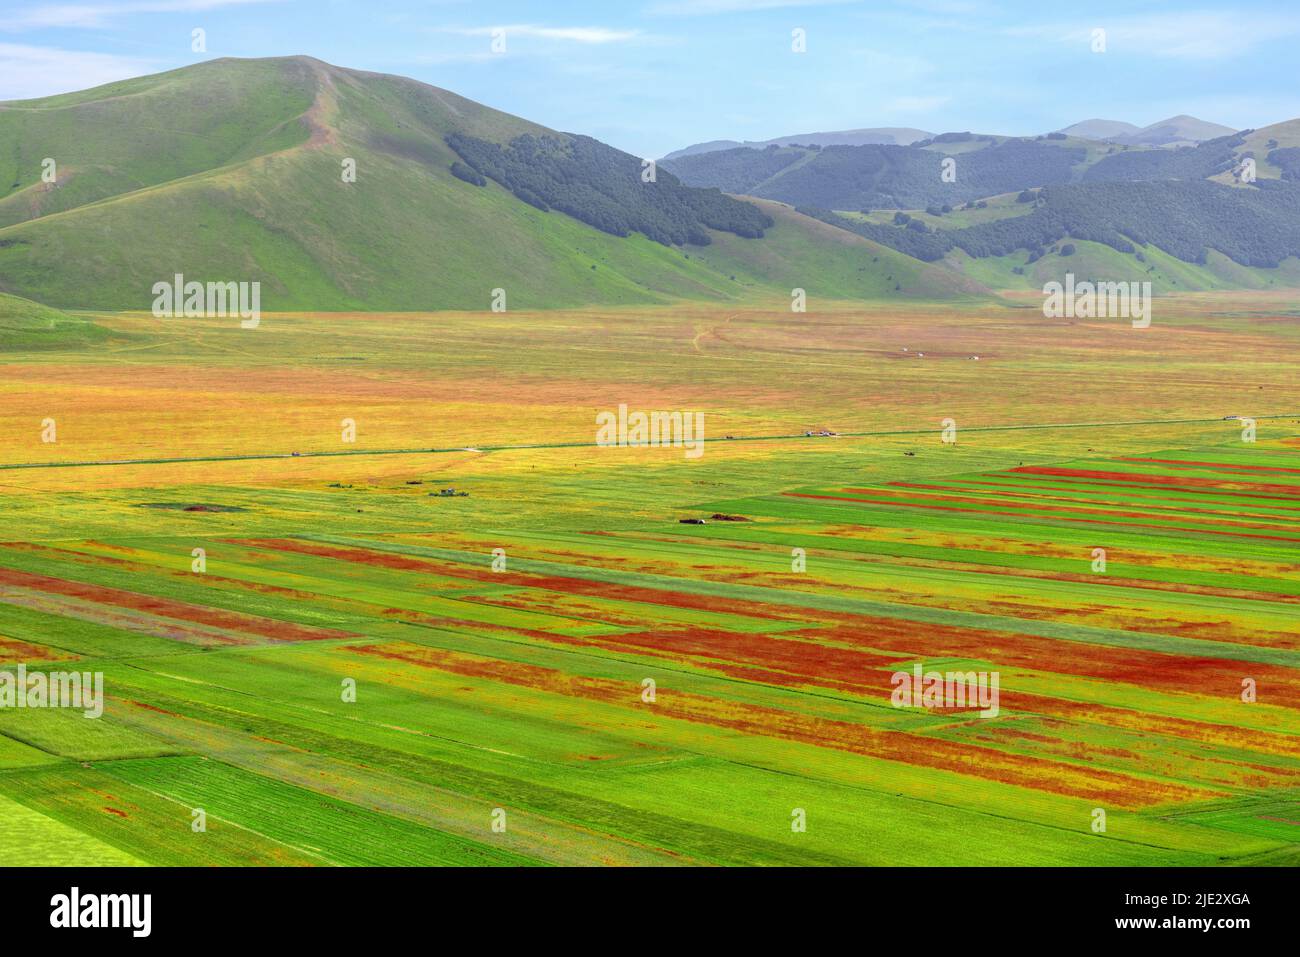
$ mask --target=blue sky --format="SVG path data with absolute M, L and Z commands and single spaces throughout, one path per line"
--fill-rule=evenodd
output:
M 222 56 L 312 55 L 339 65 L 411 76 L 563 131 L 585 133 L 641 156 L 654 156 L 706 139 L 760 139 L 805 132 L 878 126 L 1036 135 L 1093 116 L 1143 125 L 1181 112 L 1234 127 L 1257 127 L 1300 116 L 1295 50 L 1300 49 L 1300 7 L 1289 0 L 1227 4 L 1095 0 L 1072 4 L 1013 0 L 559 0 L 149 0 L 0 0 L 0 101 L 64 92 Z M 191 30 L 206 30 L 207 53 L 191 52 Z M 1092 30 L 1106 30 L 1106 53 L 1091 52 Z M 792 52 L 792 30 L 806 31 L 807 52 Z M 492 53 L 492 28 L 504 29 L 505 53 Z

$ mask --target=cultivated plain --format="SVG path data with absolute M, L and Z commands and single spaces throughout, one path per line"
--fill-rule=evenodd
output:
M 0 861 L 6 864 L 1296 864 L 1300 758 L 1300 401 L 1293 378 L 1300 314 L 1285 293 L 1241 292 L 1157 299 L 1154 321 L 1044 319 L 1036 299 L 950 305 L 812 301 L 801 315 L 780 299 L 496 313 L 268 313 L 254 331 L 231 319 L 156 319 L 144 313 L 62 314 L 6 302 L 16 333 L 0 359 L 0 664 L 104 672 L 107 703 L 96 721 L 66 709 L 0 710 Z M 890 675 L 920 662 L 926 669 L 1000 672 L 1001 713 L 893 707 Z M 705 412 L 706 450 L 595 447 L 595 416 L 618 407 Z M 1232 414 L 1256 419 L 1257 439 L 1248 443 Z M 956 444 L 940 441 L 944 418 L 957 423 Z

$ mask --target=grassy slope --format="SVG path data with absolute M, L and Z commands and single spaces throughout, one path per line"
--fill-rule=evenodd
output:
M 1147 262 L 1139 262 L 1133 254 L 1125 254 L 1103 244 L 1084 240 L 1067 240 L 1052 246 L 1057 249 L 1069 242 L 1077 248 L 1074 256 L 1064 257 L 1052 251 L 1034 263 L 1026 264 L 1027 254 L 1024 250 L 1004 256 L 975 259 L 959 249 L 945 257 L 945 264 L 977 283 L 996 289 L 1040 289 L 1048 281 L 1061 281 L 1067 272 L 1073 273 L 1078 280 L 1099 279 L 1106 281 L 1151 281 L 1153 294 L 1164 295 L 1180 292 L 1237 289 L 1291 288 L 1300 283 L 1300 262 L 1290 258 L 1275 269 L 1243 267 L 1214 250 L 1210 252 L 1205 264 L 1187 263 L 1151 245 L 1140 247 Z M 1024 268 L 1023 275 L 1013 272 L 1016 267 Z
M 1156 295 L 1185 291 L 1290 288 L 1300 284 L 1300 262 L 1290 258 L 1276 268 L 1246 267 L 1211 249 L 1204 264 L 1188 263 L 1148 243 L 1140 248 L 1146 262 L 1097 242 L 1069 239 L 1053 244 L 1053 250 L 1071 242 L 1078 250 L 1073 258 L 1050 253 L 1033 264 L 1027 264 L 1028 250 L 1020 250 L 1008 255 L 975 259 L 958 248 L 945 257 L 943 263 L 971 280 L 992 289 L 1040 288 L 1044 282 L 1060 279 L 1069 270 L 1079 278 L 1103 278 L 1109 281 L 1151 281 Z M 957 209 L 938 217 L 921 210 L 904 210 L 934 230 L 954 230 L 1032 213 L 1033 204 L 1016 202 L 1016 192 L 988 198 L 986 209 Z M 891 226 L 895 210 L 875 210 L 869 214 L 853 211 L 838 211 L 843 218 Z M 1018 267 L 1025 269 L 1022 275 L 1013 271 Z M 1287 124 L 1269 129 L 1277 131 Z
M 1033 211 L 1033 204 L 1017 202 L 1018 191 L 989 197 L 984 200 L 988 205 L 983 209 L 955 207 L 951 212 L 936 217 L 920 209 L 901 210 L 914 218 L 920 220 L 933 229 L 959 229 L 1028 214 Z M 844 210 L 836 212 L 845 218 L 883 225 L 892 225 L 896 210 L 882 209 L 865 214 L 860 211 Z
M 286 61 L 248 61 L 232 70 L 220 61 L 56 97 L 0 104 L 0 191 L 0 227 L 139 189 L 154 186 L 306 141 L 307 130 L 293 119 L 311 107 L 314 77 L 305 60 Z M 50 185 L 42 181 L 42 161 L 48 157 L 56 160 L 57 182 Z
M 1271 150 L 1268 144 L 1272 141 L 1276 141 L 1276 148 L 1300 147 L 1300 119 L 1293 119 L 1256 130 L 1247 136 L 1243 144 L 1234 151 L 1239 157 L 1251 153 L 1257 161 L 1256 176 L 1261 179 L 1280 179 L 1282 170 L 1267 161 L 1266 157 Z M 1228 171 L 1211 177 L 1212 180 L 1229 185 L 1238 185 L 1234 179 L 1232 172 Z
M 0 293 L 0 351 L 21 351 L 51 349 L 75 349 L 91 345 L 108 337 L 107 331 L 89 320 L 76 317 L 25 299 Z
M 743 273 L 754 273 L 783 288 L 804 288 L 811 297 L 876 299 L 902 295 L 923 300 L 979 295 L 984 291 L 977 283 L 945 275 L 943 269 L 920 261 L 892 249 L 796 213 L 786 205 L 766 200 L 752 200 L 769 213 L 777 223 L 760 245 L 729 235 L 716 235 L 712 246 L 688 253 L 691 257 L 751 285 L 762 283 L 761 279 L 741 280 Z
M 25 143 L 14 173 L 31 179 L 1 202 L 0 287 L 64 307 L 149 308 L 152 284 L 180 272 L 192 279 L 260 281 L 265 309 L 482 309 L 497 286 L 505 289 L 510 307 L 545 308 L 591 303 L 636 304 L 683 298 L 718 300 L 788 293 L 788 272 L 822 295 L 894 294 L 888 276 L 905 272 L 859 244 L 847 243 L 801 217 L 785 216 L 774 240 L 737 240 L 725 234 L 705 253 L 666 248 L 637 236 L 624 240 L 598 232 L 558 212 L 540 213 L 495 185 L 476 188 L 449 175 L 453 154 L 443 140 L 453 129 L 498 141 L 543 128 L 414 81 L 335 68 L 311 59 L 225 60 L 64 97 L 8 105 L 0 111 L 0 153 L 10 152 L 6 140 Z M 940 299 L 966 291 L 939 269 L 911 266 L 909 293 Z M 39 155 L 70 156 L 59 165 L 67 184 L 47 191 L 39 181 Z M 179 116 L 193 127 L 215 131 L 200 138 L 193 129 L 154 130 L 149 124 Z M 73 145 L 68 130 L 84 128 L 87 115 L 106 129 Z M 340 163 L 347 157 L 357 161 L 357 182 L 342 183 Z

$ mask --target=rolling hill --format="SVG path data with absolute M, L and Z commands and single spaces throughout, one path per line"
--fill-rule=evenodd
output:
M 1058 131 L 1068 136 L 1074 136 L 1097 140 L 1106 140 L 1139 132 L 1141 128 L 1128 122 L 1094 118 L 1073 124 Z
M 1235 132 L 1232 128 L 1198 119 L 1194 117 L 1183 114 L 1153 123 L 1134 132 L 1126 133 L 1116 136 L 1114 141 L 1128 145 L 1143 146 L 1175 147 L 1196 144 L 1230 135 Z
M 1300 118 L 1253 130 L 1242 131 L 1234 147 L 1235 159 L 1253 158 L 1256 163 L 1256 178 L 1264 179 L 1300 180 Z M 1211 177 L 1211 179 L 1231 185 L 1239 179 L 1229 171 Z
M 1194 145 L 1237 132 L 1232 128 L 1204 121 L 1184 114 L 1168 118 L 1140 128 L 1127 122 L 1094 118 L 1074 124 L 1059 131 L 1064 135 L 1133 146 L 1172 148 Z
M 64 308 L 148 309 L 153 285 L 178 273 L 200 281 L 259 281 L 264 310 L 487 309 L 494 289 L 505 289 L 509 308 L 660 302 L 685 298 L 723 300 L 781 294 L 798 285 L 841 298 L 904 295 L 938 299 L 982 293 L 975 283 L 860 239 L 827 241 L 825 226 L 784 208 L 769 212 L 710 190 L 689 189 L 661 169 L 655 183 L 642 183 L 640 160 L 585 137 L 562 134 L 413 80 L 340 68 L 306 57 L 251 60 L 223 59 L 69 95 L 0 104 L 0 169 L 7 175 L 0 198 L 0 289 Z M 56 162 L 56 182 L 41 179 L 45 157 Z M 794 260 L 772 255 L 779 248 L 802 251 Z M 700 253 L 724 244 L 726 255 Z
M 21 351 L 75 349 L 92 345 L 108 338 L 108 332 L 90 320 L 73 316 L 29 300 L 0 293 L 0 351 Z

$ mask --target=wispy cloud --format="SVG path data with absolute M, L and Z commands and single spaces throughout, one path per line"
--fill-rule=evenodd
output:
M 930 13 L 957 15 L 972 14 L 988 14 L 995 8 L 979 0 L 894 0 L 897 5 Z
M 883 106 L 885 112 L 893 114 L 913 114 L 933 112 L 951 101 L 951 97 L 946 95 L 938 95 L 934 96 L 904 96 L 896 97 L 886 102 Z
M 515 24 L 465 28 L 440 28 L 438 32 L 450 33 L 465 36 L 491 36 L 502 30 L 507 37 L 527 37 L 595 45 L 622 42 L 634 39 L 642 35 L 640 30 L 621 30 L 595 26 L 552 27 L 527 24 Z
M 89 88 L 153 72 L 156 66 L 145 61 L 108 54 L 4 43 L 0 43 L 0 100 L 29 99 Z
M 875 48 L 871 49 L 853 49 L 852 54 L 858 61 L 853 64 L 853 75 L 861 79 L 864 70 L 869 72 L 872 76 L 897 82 L 907 82 L 914 81 L 934 73 L 936 68 L 935 64 L 924 57 Z
M 652 15 L 677 16 L 692 16 L 750 12 L 789 8 L 855 4 L 861 0 L 662 0 L 647 7 L 645 13 Z
M 1012 36 L 1032 37 L 1054 42 L 1079 44 L 1085 50 L 1095 28 L 1105 29 L 1108 52 L 1129 52 L 1166 58 L 1219 59 L 1243 55 L 1265 42 L 1293 37 L 1300 33 L 1300 16 L 1250 13 L 1240 10 L 1202 10 L 1164 13 L 1131 17 L 1096 17 L 1095 22 L 1030 25 L 1007 28 L 1006 33 Z
M 232 6 L 276 2 L 280 0 L 137 0 L 133 2 L 66 4 L 38 4 L 14 15 L 0 15 L 0 30 L 14 31 L 49 28 L 101 29 L 110 26 L 114 20 L 127 16 L 141 14 L 201 12 Z

